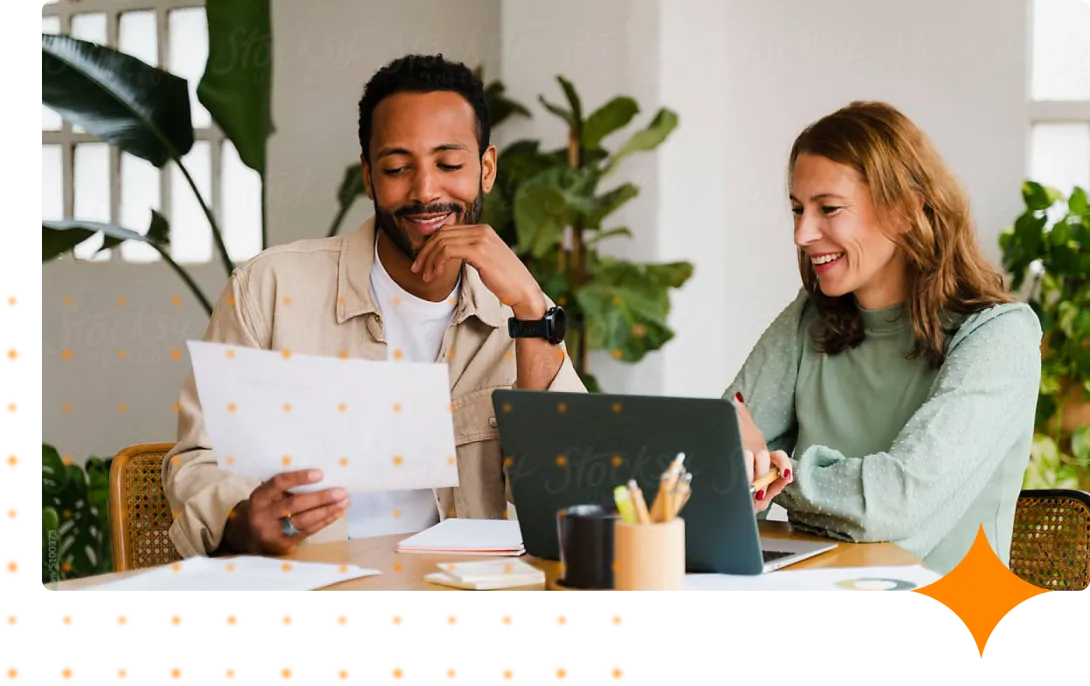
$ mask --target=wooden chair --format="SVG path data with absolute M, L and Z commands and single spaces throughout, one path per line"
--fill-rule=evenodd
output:
M 155 443 L 131 446 L 118 453 L 111 463 L 109 513 L 114 566 L 115 572 L 167 564 L 181 559 L 168 534 L 173 518 L 162 484 L 162 458 L 173 447 L 173 443 Z
M 1027 490 L 1021 492 L 1016 510 L 1010 557 L 1010 568 L 1022 579 L 1037 586 L 1052 590 L 1084 590 L 1090 585 L 1090 493 L 1074 490 Z

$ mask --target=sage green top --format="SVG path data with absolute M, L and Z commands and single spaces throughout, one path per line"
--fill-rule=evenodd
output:
M 998 556 L 1008 564 L 1014 513 L 1030 452 L 1039 382 L 1041 329 L 1035 313 L 1025 304 L 998 305 L 963 318 L 948 341 L 945 362 L 935 370 L 924 359 L 906 360 L 914 338 L 904 305 L 862 312 L 866 338 L 856 347 L 831 356 L 817 352 L 810 334 L 818 313 L 802 290 L 765 331 L 723 398 L 732 398 L 739 390 L 771 450 L 785 450 L 792 458 L 795 481 L 776 498 L 794 525 L 843 540 L 859 542 L 892 541 L 923 559 L 926 566 L 944 574 L 957 565 L 971 546 L 981 525 Z

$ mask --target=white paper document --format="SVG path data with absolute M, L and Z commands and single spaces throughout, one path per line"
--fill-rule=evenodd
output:
M 940 579 L 940 575 L 919 565 L 911 566 L 823 568 L 817 569 L 783 570 L 757 575 L 686 574 L 684 590 L 728 590 L 751 591 L 758 590 L 781 591 L 905 591 L 924 587 Z
M 304 492 L 340 486 L 351 493 L 439 488 L 458 485 L 448 367 L 444 364 L 379 361 L 313 356 L 190 340 L 188 344 L 206 427 L 221 469 L 262 481 L 284 471 L 311 468 L 322 469 L 324 480 L 292 491 Z
M 90 591 L 294 591 L 314 590 L 344 581 L 381 574 L 378 570 L 366 569 L 352 565 L 303 562 L 255 556 L 241 556 L 229 558 L 196 557 L 113 581 L 83 589 Z
M 450 518 L 413 536 L 401 541 L 396 548 L 397 552 L 406 553 L 453 553 L 467 555 L 509 556 L 519 556 L 525 552 L 518 522 L 506 520 L 468 519 Z

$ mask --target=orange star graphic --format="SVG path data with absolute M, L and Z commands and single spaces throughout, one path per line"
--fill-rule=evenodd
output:
M 995 554 L 987 540 L 982 526 L 980 526 L 975 541 L 964 558 L 954 569 L 941 579 L 914 592 L 931 597 L 951 609 L 965 624 L 974 638 L 981 656 L 989 637 L 998 624 L 1010 611 L 1023 602 L 1047 591 L 1024 581 L 1009 570 Z

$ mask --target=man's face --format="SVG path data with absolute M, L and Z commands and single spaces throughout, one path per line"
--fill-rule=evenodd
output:
M 426 241 L 444 225 L 475 225 L 480 219 L 484 193 L 491 191 L 495 176 L 495 148 L 491 145 L 482 157 L 478 155 L 475 112 L 469 102 L 459 94 L 447 90 L 427 93 L 400 92 L 386 98 L 375 108 L 369 147 L 370 164 L 361 159 L 365 187 L 375 206 L 376 224 L 410 260 L 414 260 Z

